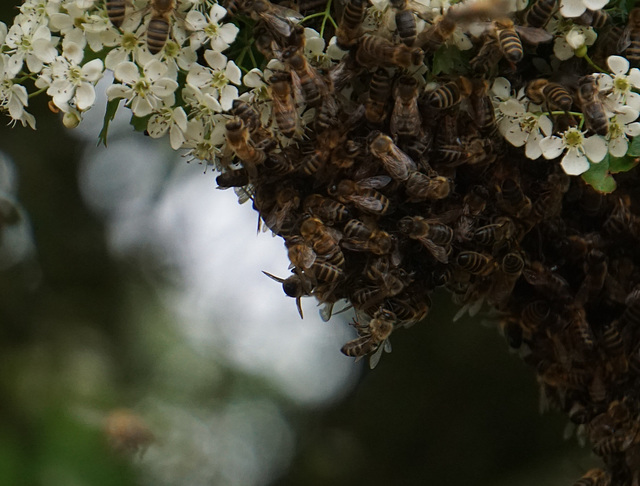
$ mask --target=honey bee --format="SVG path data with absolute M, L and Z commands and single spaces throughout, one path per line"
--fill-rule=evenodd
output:
M 275 121 L 280 131 L 287 137 L 292 138 L 299 128 L 299 120 L 294 101 L 290 73 L 280 72 L 272 75 L 269 81 L 270 89 L 273 105 L 273 113 Z
M 414 285 L 407 288 L 400 294 L 386 300 L 389 306 L 396 316 L 398 320 L 397 326 L 408 327 L 423 320 L 428 314 L 432 304 L 428 295 L 423 292 L 412 292 Z
M 350 213 L 347 207 L 343 204 L 330 198 L 324 197 L 318 194 L 310 194 L 305 200 L 303 206 L 304 211 L 316 217 L 321 220 L 326 224 L 342 223 L 346 221 L 350 218 Z
M 600 293 L 604 286 L 608 273 L 608 265 L 606 255 L 601 251 L 597 249 L 591 249 L 586 255 L 584 264 L 585 278 L 580 288 L 576 294 L 576 302 L 585 303 L 589 300 L 596 297 Z
M 584 351 L 590 351 L 594 349 L 594 335 L 586 316 L 586 312 L 581 305 L 574 304 L 566 307 L 563 316 L 569 327 L 569 331 L 578 347 Z
M 588 8 L 585 12 L 574 20 L 575 23 L 581 25 L 590 26 L 596 29 L 602 29 L 608 24 L 610 20 L 610 16 L 605 10 L 601 9 L 595 10 L 590 10 Z
M 307 105 L 311 107 L 321 105 L 324 98 L 330 91 L 326 83 L 314 67 L 310 65 L 302 53 L 298 48 L 293 47 L 287 49 L 283 52 L 282 57 L 285 62 L 293 71 L 298 78 Z
M 471 115 L 475 125 L 481 134 L 486 135 L 494 134 L 497 128 L 496 123 L 495 112 L 491 98 L 487 95 L 491 84 L 486 80 L 474 80 L 472 96 L 469 97 Z
M 421 47 L 427 52 L 434 53 L 453 35 L 458 24 L 451 13 L 452 10 L 450 7 L 445 14 L 429 27 L 424 29 L 417 37 L 415 44 Z
M 263 163 L 266 158 L 265 152 L 255 148 L 249 137 L 249 131 L 240 117 L 235 117 L 225 124 L 226 131 L 226 138 L 229 146 L 241 161 L 245 164 L 245 168 L 249 171 L 250 178 L 256 166 Z
M 369 145 L 371 154 L 382 161 L 382 165 L 390 176 L 394 179 L 403 182 L 407 180 L 411 171 L 414 171 L 418 168 L 411 158 L 403 152 L 395 145 L 390 137 L 379 132 L 375 133 Z
M 120 28 L 124 21 L 125 17 L 126 8 L 130 0 L 105 0 L 105 4 L 108 18 L 115 27 Z
M 584 116 L 586 126 L 597 135 L 606 135 L 609 130 L 609 120 L 605 109 L 600 97 L 596 82 L 592 75 L 581 77 L 578 83 L 577 97 Z
M 624 343 L 619 328 L 618 321 L 615 320 L 603 326 L 602 343 L 605 350 L 612 359 L 612 364 L 615 368 L 615 373 L 626 373 L 628 369 L 628 361 L 625 355 Z
M 303 19 L 302 15 L 296 11 L 279 5 L 275 5 L 267 0 L 244 0 L 244 10 L 250 13 L 253 19 L 263 21 L 269 30 L 275 34 L 284 38 L 288 38 L 294 34 L 296 27 L 294 23 Z
M 502 58 L 502 51 L 497 39 L 493 36 L 489 35 L 485 35 L 483 43 L 479 51 L 469 62 L 469 66 L 472 72 L 478 75 L 485 76 L 489 75 L 494 69 Z
M 370 123 L 379 124 L 385 120 L 388 114 L 387 105 L 391 92 L 391 78 L 386 69 L 379 68 L 373 75 L 370 82 L 369 95 L 365 104 L 365 117 Z
M 527 11 L 524 18 L 524 23 L 528 26 L 536 28 L 544 28 L 551 18 L 556 7 L 557 0 L 535 0 Z
M 428 13 L 427 9 L 422 4 L 408 0 L 391 0 L 391 5 L 395 10 L 395 19 L 398 36 L 401 42 L 410 47 L 414 46 L 417 36 L 417 28 L 415 14 L 414 12 L 423 15 Z
M 249 178 L 247 170 L 243 168 L 239 169 L 229 170 L 217 176 L 216 181 L 219 189 L 226 189 L 232 187 L 240 187 L 245 186 L 249 184 Z
M 528 283 L 546 295 L 553 299 L 559 299 L 564 301 L 568 301 L 572 299 L 570 287 L 567 281 L 560 275 L 550 269 L 540 262 L 534 261 L 525 267 L 523 271 L 523 275 Z
M 306 242 L 310 244 L 317 256 L 327 263 L 341 268 L 344 264 L 344 256 L 338 243 L 339 238 L 335 235 L 326 227 L 322 221 L 317 218 L 310 217 L 303 222 L 300 228 L 300 233 Z
M 341 266 L 335 265 L 326 261 L 320 261 L 316 260 L 310 268 L 308 273 L 314 277 L 318 281 L 331 284 L 337 283 L 343 276 L 343 271 Z
M 553 35 L 543 29 L 531 27 L 514 25 L 513 21 L 509 19 L 498 19 L 493 22 L 493 33 L 496 37 L 505 58 L 510 62 L 515 64 L 522 60 L 524 53 L 521 37 L 531 45 L 535 45 L 553 40 Z
M 534 331 L 548 324 L 552 317 L 551 308 L 546 300 L 535 300 L 524 306 L 520 316 L 522 324 L 528 329 Z
M 498 222 L 483 226 L 476 229 L 473 234 L 472 240 L 481 246 L 492 247 L 492 252 L 494 252 L 506 244 L 507 244 L 513 235 L 513 222 L 505 217 Z
M 622 52 L 632 65 L 638 65 L 640 62 L 640 7 L 636 7 L 630 11 L 627 25 L 619 41 L 618 50 Z
M 172 17 L 176 8 L 176 0 L 150 0 L 149 4 L 150 14 L 151 18 L 147 26 L 146 35 L 147 46 L 150 53 L 155 55 L 163 49 L 169 37 L 172 24 Z
M 424 52 L 418 47 L 411 48 L 403 44 L 395 44 L 388 40 L 381 37 L 369 34 L 366 34 L 359 38 L 355 55 L 356 62 L 363 67 L 370 69 L 381 67 L 398 67 L 407 69 L 413 66 L 419 66 L 423 61 Z
M 410 202 L 415 202 L 427 200 L 438 200 L 446 198 L 451 193 L 451 185 L 449 180 L 445 177 L 436 175 L 437 176 L 430 177 L 418 171 L 410 171 L 408 179 L 405 182 L 405 188 Z
M 292 266 L 305 270 L 310 268 L 316 260 L 316 255 L 312 248 L 308 244 L 301 236 L 295 235 L 285 239 L 285 245 L 288 250 L 288 256 Z
M 458 80 L 446 83 L 431 93 L 429 100 L 429 105 L 434 109 L 441 110 L 453 107 L 460 103 L 465 98 L 469 96 L 473 90 L 473 86 L 471 82 L 468 78 L 461 76 Z
M 573 103 L 573 99 L 567 89 L 558 83 L 550 82 L 545 79 L 536 79 L 529 82 L 526 88 L 525 94 L 530 100 L 539 105 L 546 104 L 551 111 L 558 110 L 569 112 Z
M 262 215 L 267 227 L 271 229 L 274 233 L 279 234 L 285 224 L 290 218 L 294 218 L 301 203 L 299 191 L 290 184 L 286 184 L 276 190 L 275 197 L 275 204 L 272 210 L 268 212 L 263 211 Z
M 450 245 L 453 238 L 453 231 L 450 227 L 433 220 L 428 220 L 419 216 L 404 216 L 398 223 L 398 227 L 401 232 L 409 237 L 418 241 L 441 263 L 448 263 L 448 254 L 450 250 Z
M 375 284 L 380 298 L 386 298 L 393 297 L 399 294 L 411 283 L 412 279 L 403 269 L 392 267 L 391 258 L 387 256 L 373 258 L 365 268 L 365 277 Z
M 362 24 L 364 17 L 366 4 L 366 0 L 348 0 L 346 4 L 336 32 L 336 43 L 338 47 L 344 50 L 348 50 L 354 46 L 363 33 Z
M 344 179 L 329 189 L 329 195 L 334 196 L 341 202 L 346 204 L 351 203 L 364 212 L 379 215 L 387 214 L 392 204 L 386 196 L 375 190 L 375 188 L 383 187 L 389 183 L 389 177 L 378 176 L 356 181 Z
M 282 284 L 283 291 L 288 296 L 296 299 L 296 304 L 300 317 L 303 318 L 303 313 L 301 305 L 301 297 L 311 295 L 311 291 L 313 290 L 313 285 L 310 279 L 306 276 L 295 273 L 290 276 L 286 279 L 281 278 L 264 271 L 262 272 L 270 278 Z
M 342 247 L 353 251 L 363 251 L 372 253 L 376 255 L 384 255 L 392 252 L 395 245 L 394 238 L 388 233 L 382 230 L 370 228 L 368 225 L 357 219 L 351 219 L 346 224 L 343 230 L 344 237 L 341 241 Z
M 518 182 L 512 178 L 506 178 L 501 183 L 497 194 L 498 204 L 499 207 L 510 215 L 516 218 L 525 218 L 531 213 L 532 207 L 532 203 L 529 197 L 524 194 Z
M 354 321 L 354 325 L 361 336 L 348 342 L 341 348 L 341 352 L 346 355 L 352 357 L 361 358 L 379 349 L 382 350 L 381 345 L 386 344 L 387 340 L 393 331 L 395 323 L 397 319 L 394 313 L 388 310 L 380 309 L 369 322 L 368 324 L 364 325 Z M 379 360 L 379 355 L 376 355 L 376 359 L 370 360 L 370 367 L 372 368 L 376 366 Z
M 147 447 L 155 441 L 154 435 L 142 418 L 132 411 L 127 409 L 115 409 L 108 414 L 105 419 L 104 428 L 109 444 L 114 451 L 118 453 L 135 454 L 143 454 Z
M 350 168 L 354 165 L 358 156 L 362 153 L 362 148 L 360 144 L 352 140 L 348 140 L 342 144 L 337 146 L 332 153 L 330 161 L 331 166 L 342 170 Z
M 395 101 L 390 120 L 390 132 L 394 137 L 416 137 L 420 134 L 421 124 L 421 119 L 418 107 L 418 83 L 414 78 L 406 76 L 402 76 L 397 82 L 394 94 Z
M 511 295 L 517 281 L 520 277 L 524 268 L 524 261 L 518 252 L 510 252 L 504 256 L 494 277 L 490 293 L 487 300 L 491 304 L 499 307 L 503 306 Z
M 456 258 L 456 264 L 465 271 L 473 275 L 486 276 L 494 272 L 497 268 L 497 264 L 491 256 L 473 251 L 461 251 Z

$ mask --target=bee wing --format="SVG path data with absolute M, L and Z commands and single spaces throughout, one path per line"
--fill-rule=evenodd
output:
M 340 243 L 343 248 L 353 251 L 368 251 L 368 248 L 365 242 L 357 238 L 343 238 Z
M 312 248 L 306 245 L 302 256 L 302 262 L 303 268 L 310 268 L 316 260 L 316 254 Z
M 378 157 L 380 158 L 387 172 L 395 179 L 401 181 L 405 181 L 408 179 L 410 171 L 410 166 L 407 165 L 406 161 L 392 155 L 386 154 L 380 154 Z
M 302 15 L 298 12 L 284 7 L 277 6 L 273 6 L 272 11 L 268 12 L 258 13 L 258 16 L 263 20 L 270 30 L 284 37 L 290 37 L 294 30 L 294 23 L 302 19 Z
M 553 35 L 545 30 L 540 28 L 516 25 L 515 27 L 516 31 L 522 40 L 526 41 L 529 45 L 537 45 L 537 44 L 550 42 L 553 38 Z
M 448 263 L 448 257 L 447 250 L 443 247 L 439 246 L 434 243 L 429 239 L 425 237 L 421 237 L 419 240 L 430 252 L 439 262 L 444 263 Z
M 383 202 L 371 197 L 355 195 L 352 195 L 348 198 L 361 209 L 370 211 L 376 213 L 381 212 L 384 208 Z
M 627 25 L 623 31 L 618 41 L 617 48 L 618 48 L 618 52 L 622 52 L 626 50 L 629 46 L 631 42 L 630 38 L 631 30 L 632 30 L 630 25 Z
M 238 198 L 238 202 L 239 204 L 243 204 L 245 203 L 253 198 L 253 192 L 252 187 L 247 186 L 245 187 L 235 187 L 234 190 Z
M 384 176 L 380 175 L 382 176 L 377 176 L 371 177 L 357 181 L 359 186 L 365 188 L 371 188 L 376 189 L 384 187 L 390 183 L 392 179 L 388 176 Z
M 334 303 L 325 303 L 321 308 L 319 311 L 319 314 L 321 318 L 324 322 L 328 322 L 331 318 L 334 305 Z
M 378 345 L 377 349 L 376 350 L 371 356 L 369 360 L 369 365 L 370 369 L 374 369 L 377 365 L 382 357 L 382 353 L 384 349 L 384 345 Z
M 295 71 L 291 70 L 291 74 L 292 90 L 294 100 L 296 105 L 301 105 L 304 100 L 304 96 L 300 79 L 298 75 L 297 75 Z
M 431 20 L 433 14 L 430 8 L 425 5 L 414 0 L 410 0 L 407 4 L 407 9 L 411 10 L 418 17 L 423 20 Z

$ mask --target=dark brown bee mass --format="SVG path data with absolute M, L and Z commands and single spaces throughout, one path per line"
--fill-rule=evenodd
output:
M 277 140 L 270 144 L 247 110 L 237 110 L 227 125 L 229 143 L 244 171 L 230 170 L 220 181 L 220 186 L 244 185 L 265 226 L 285 240 L 292 264 L 291 277 L 274 277 L 291 297 L 313 296 L 324 305 L 322 312 L 326 319 L 337 302 L 345 298 L 356 310 L 358 337 L 341 349 L 349 356 L 379 355 L 391 333 L 425 319 L 431 306 L 430 294 L 437 288 L 447 288 L 463 313 L 475 314 L 484 306 L 498 311 L 500 325 L 510 346 L 533 368 L 549 405 L 565 411 L 571 421 L 581 427 L 605 466 L 588 472 L 576 485 L 638 484 L 640 473 L 640 205 L 638 170 L 618 175 L 616 193 L 606 196 L 596 193 L 579 178 L 569 178 L 556 161 L 526 159 L 521 148 L 510 147 L 498 133 L 488 90 L 496 74 L 509 78 L 514 89 L 526 88 L 535 101 L 564 112 L 583 110 L 591 133 L 606 134 L 608 129 L 587 63 L 570 65 L 575 77 L 568 81 L 539 79 L 527 56 L 528 46 L 539 44 L 538 53 L 552 50 L 544 36 L 522 43 L 511 19 L 495 19 L 492 29 L 476 40 L 465 76 L 436 78 L 438 87 L 427 92 L 411 75 L 424 63 L 431 67 L 434 53 L 448 40 L 465 14 L 452 10 L 416 36 L 404 2 L 394 3 L 402 30 L 390 41 L 362 28 L 364 0 L 348 0 L 338 27 L 338 44 L 348 50 L 344 59 L 324 71 L 303 57 L 304 38 L 279 7 L 266 8 L 259 18 L 274 57 L 279 57 L 288 71 L 272 76 L 270 90 L 275 102 L 275 123 L 287 138 L 298 137 L 284 149 Z M 317 111 L 313 127 L 303 138 L 288 86 L 295 77 L 305 103 Z M 523 17 L 530 30 L 545 25 L 556 2 L 537 0 Z M 569 115 L 553 118 L 556 134 L 577 123 Z M 339 91 L 346 85 L 355 87 L 348 99 Z

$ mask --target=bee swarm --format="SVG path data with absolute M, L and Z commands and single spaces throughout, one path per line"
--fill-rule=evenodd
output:
M 354 324 L 359 336 L 341 349 L 347 356 L 360 357 L 374 353 L 376 363 L 391 333 L 425 319 L 431 306 L 430 295 L 436 288 L 446 287 L 463 313 L 476 314 L 485 303 L 494 310 L 510 346 L 536 371 L 541 390 L 550 405 L 566 412 L 573 423 L 577 424 L 606 465 L 588 472 L 576 485 L 637 484 L 640 479 L 640 401 L 636 390 L 640 374 L 640 205 L 636 172 L 621 174 L 615 194 L 603 196 L 576 178 L 570 179 L 555 161 L 526 159 L 522 150 L 507 144 L 497 132 L 495 114 L 487 89 L 499 74 L 555 110 L 584 110 L 587 125 L 593 133 L 607 133 L 592 92 L 591 68 L 579 60 L 567 64 L 580 75 L 570 84 L 537 79 L 529 53 L 549 51 L 550 45 L 522 45 L 509 22 L 494 22 L 494 31 L 477 40 L 465 76 L 437 78 L 438 88 L 427 91 L 413 76 L 446 41 L 465 13 L 446 15 L 416 36 L 404 2 L 393 2 L 401 32 L 387 38 L 361 29 L 366 1 L 349 0 L 338 23 L 337 44 L 349 53 L 329 70 L 317 69 L 301 54 L 305 41 L 297 25 L 267 23 L 268 14 L 260 15 L 260 52 L 283 62 L 269 81 L 275 126 L 293 143 L 284 146 L 270 134 L 251 104 L 236 100 L 227 129 L 227 141 L 243 168 L 227 167 L 217 181 L 221 187 L 245 188 L 266 227 L 283 238 L 294 270 L 288 278 L 275 277 L 290 297 L 314 296 L 330 315 L 332 305 L 345 298 L 360 316 Z M 303 138 L 298 127 L 296 82 L 315 119 Z M 534 27 L 556 4 L 539 0 L 521 17 Z M 554 130 L 576 123 L 568 114 L 554 117 Z

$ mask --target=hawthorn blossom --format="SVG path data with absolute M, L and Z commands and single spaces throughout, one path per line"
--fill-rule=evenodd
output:
M 147 127 L 147 131 L 152 138 L 159 138 L 163 136 L 169 131 L 171 147 L 175 150 L 179 149 L 185 142 L 185 136 L 184 134 L 187 130 L 187 115 L 182 107 L 172 108 L 166 107 L 161 109 L 158 113 L 153 114 L 149 120 Z
M 598 10 L 603 8 L 610 0 L 561 0 L 560 5 L 560 12 L 563 17 L 570 18 L 574 18 L 583 14 L 587 9 L 592 10 Z
M 187 83 L 195 87 L 205 90 L 212 90 L 212 93 L 219 101 L 224 111 L 231 108 L 233 100 L 238 98 L 238 91 L 236 87 L 229 84 L 241 85 L 241 71 L 233 61 L 228 61 L 226 57 L 222 54 L 208 49 L 203 55 L 209 66 L 208 68 L 196 63 L 187 75 Z
M 15 73 L 12 72 L 13 67 L 8 56 L 4 54 L 0 54 L 0 109 L 7 112 L 12 119 L 13 123 L 20 121 L 23 126 L 29 125 L 33 129 L 35 129 L 35 117 L 31 114 L 24 110 L 28 105 L 28 94 L 26 88 L 19 84 L 15 83 L 14 79 Z
M 562 137 L 553 136 L 549 136 L 541 140 L 539 143 L 542 154 L 546 159 L 554 159 L 558 157 L 566 150 L 566 153 L 561 162 L 561 166 L 568 175 L 579 175 L 587 171 L 590 166 L 590 162 L 597 163 L 603 160 L 607 153 L 607 145 L 603 136 L 595 135 L 585 138 L 584 133 L 575 127 L 571 127 L 563 133 Z
M 567 60 L 574 56 L 575 52 L 581 48 L 590 46 L 594 44 L 597 38 L 597 34 L 592 27 L 589 27 L 577 25 L 571 25 L 570 29 L 564 33 L 559 33 L 560 35 L 556 36 L 554 43 L 554 55 L 560 60 Z
M 224 120 L 221 116 L 214 125 L 211 131 L 199 120 L 190 120 L 187 125 L 187 129 L 185 133 L 185 140 L 181 148 L 189 149 L 186 155 L 190 160 L 196 159 L 202 161 L 213 164 L 216 160 L 221 151 L 220 147 L 224 142 Z
M 64 112 L 69 111 L 69 103 L 71 102 L 80 111 L 84 111 L 90 108 L 94 104 L 96 96 L 94 87 L 96 82 L 102 77 L 103 67 L 103 62 L 99 59 L 95 59 L 81 66 L 75 59 L 69 59 L 63 56 L 60 56 L 54 60 L 51 66 L 52 81 L 46 93 L 51 96 L 54 104 Z
M 622 106 L 610 120 L 608 137 L 609 141 L 609 153 L 616 157 L 622 157 L 627 154 L 628 144 L 628 137 L 635 137 L 640 135 L 640 123 L 636 122 L 639 115 L 639 111 L 629 106 Z
M 231 23 L 219 25 L 219 21 L 224 18 L 227 12 L 225 8 L 218 4 L 213 4 L 208 15 L 204 14 L 197 10 L 191 10 L 186 17 L 186 26 L 194 32 L 190 35 L 191 46 L 195 51 L 202 46 L 207 44 L 215 51 L 221 52 L 227 49 L 235 39 L 239 31 L 238 27 Z
M 633 92 L 632 89 L 640 89 L 640 69 L 636 68 L 629 69 L 629 61 L 623 57 L 617 56 L 610 56 L 607 60 L 607 64 L 611 70 L 613 78 L 607 74 L 601 73 L 593 74 L 596 78 L 599 91 L 602 93 L 608 93 L 607 98 L 614 104 L 612 111 L 617 110 L 618 106 L 624 105 L 628 105 L 636 110 L 640 110 L 640 94 Z
M 5 40 L 6 45 L 9 49 L 8 53 L 12 55 L 11 60 L 16 66 L 14 69 L 16 73 L 20 70 L 25 60 L 28 68 L 32 73 L 37 73 L 41 71 L 45 63 L 51 63 L 55 58 L 58 53 L 55 47 L 56 38 L 52 38 L 51 33 L 48 27 L 43 25 L 37 25 L 29 20 L 22 23 L 14 23 L 9 30 Z
M 176 81 L 166 76 L 168 70 L 167 66 L 157 60 L 153 60 L 145 65 L 141 74 L 138 66 L 132 62 L 126 62 L 119 65 L 115 71 L 113 76 L 123 84 L 113 84 L 107 90 L 107 95 L 109 100 L 120 98 L 127 99 L 127 106 L 131 107 L 133 114 L 138 117 L 145 117 L 154 111 L 158 111 L 166 105 L 173 105 L 173 95 L 178 86 Z

